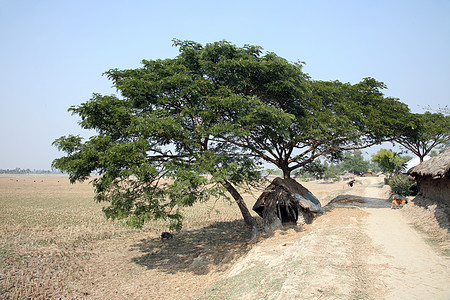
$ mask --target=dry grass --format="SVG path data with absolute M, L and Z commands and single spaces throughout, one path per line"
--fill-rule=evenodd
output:
M 145 293 L 156 286 L 159 280 L 171 280 L 177 282 L 180 271 L 189 271 L 190 280 L 195 284 L 200 277 L 207 281 L 209 269 L 201 268 L 194 270 L 189 268 L 192 260 L 202 254 L 217 266 L 230 262 L 248 248 L 248 238 L 237 206 L 221 199 L 199 204 L 185 210 L 185 230 L 176 235 L 175 242 L 163 244 L 157 239 L 161 230 L 167 230 L 166 224 L 159 222 L 150 223 L 141 231 L 129 228 L 118 222 L 107 221 L 101 211 L 102 205 L 94 202 L 92 187 L 87 183 L 71 185 L 65 175 L 0 175 L 0 269 L 0 298 L 22 299 L 27 298 L 39 299 L 113 296 L 111 290 L 119 294 L 139 297 L 139 291 Z M 315 183 L 304 183 L 320 200 L 332 190 L 340 191 L 344 185 L 331 185 Z M 162 278 L 154 278 L 140 287 L 134 287 L 132 295 L 127 293 L 128 287 L 118 287 L 119 282 L 137 281 L 130 274 L 137 276 L 141 273 Z M 243 195 L 250 209 L 261 191 L 256 190 Z M 180 291 L 180 295 L 185 295 L 186 291 Z M 164 290 L 159 294 L 164 297 Z M 111 258 L 119 261 L 111 262 Z
M 82 259 L 89 254 L 89 245 L 94 242 L 122 235 L 133 231 L 117 223 L 108 222 L 102 215 L 101 205 L 94 203 L 92 189 L 87 183 L 83 184 L 70 185 L 66 176 L 12 175 L 1 175 L 0 180 L 0 222 L 2 226 L 0 230 L 0 296 L 8 298 L 48 298 L 60 293 L 63 289 L 67 280 L 72 280 L 71 276 L 77 276 L 75 270 L 81 269 Z

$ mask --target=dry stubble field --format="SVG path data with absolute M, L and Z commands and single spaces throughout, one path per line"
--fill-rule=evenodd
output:
M 249 251 L 252 246 L 236 205 L 220 199 L 186 209 L 184 227 L 170 242 L 161 242 L 158 237 L 161 231 L 167 230 L 164 223 L 156 222 L 149 224 L 142 230 L 131 229 L 120 223 L 105 220 L 101 210 L 102 204 L 94 203 L 92 187 L 87 183 L 70 184 L 66 175 L 0 175 L 0 298 L 22 299 L 31 297 L 35 299 L 62 298 L 165 298 L 169 297 L 190 298 L 227 269 L 232 262 Z M 302 183 L 308 188 L 323 202 L 345 189 L 345 183 L 326 184 L 315 182 Z M 261 191 L 254 190 L 243 194 L 250 209 Z

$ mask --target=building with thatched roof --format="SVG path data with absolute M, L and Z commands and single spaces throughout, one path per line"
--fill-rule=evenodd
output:
M 296 224 L 300 225 L 311 222 L 313 218 L 313 213 L 320 213 L 324 211 L 319 200 L 307 189 L 293 179 L 289 178 L 285 179 L 279 178 L 275 178 L 269 186 L 265 190 L 254 204 L 253 209 L 257 214 L 263 218 L 265 231 L 270 231 L 279 227 L 285 224 Z
M 450 204 L 450 149 L 448 149 L 439 155 L 421 163 L 417 166 L 409 170 L 408 174 L 416 180 L 419 187 L 419 195 L 423 196 L 423 197 Z

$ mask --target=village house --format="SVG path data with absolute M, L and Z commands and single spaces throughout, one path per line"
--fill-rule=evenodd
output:
M 417 183 L 419 188 L 419 195 L 433 200 L 448 204 L 450 204 L 450 149 L 448 149 L 439 155 L 421 163 L 407 172 Z

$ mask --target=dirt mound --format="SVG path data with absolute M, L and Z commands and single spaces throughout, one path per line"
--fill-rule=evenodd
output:
M 377 280 L 377 273 L 379 269 L 369 265 L 368 259 L 372 251 L 369 239 L 364 235 L 361 221 L 367 215 L 362 209 L 336 208 L 324 215 L 319 216 L 312 224 L 306 225 L 299 231 L 294 228 L 284 227 L 273 232 L 271 236 L 263 239 L 256 244 L 247 255 L 238 260 L 229 271 L 204 289 L 201 293 L 197 295 L 199 299 L 352 299 L 383 299 L 383 288 Z

